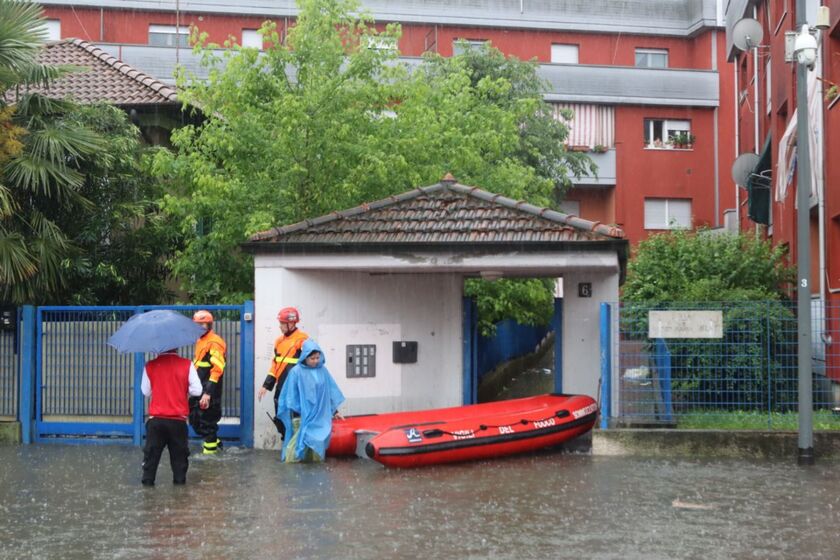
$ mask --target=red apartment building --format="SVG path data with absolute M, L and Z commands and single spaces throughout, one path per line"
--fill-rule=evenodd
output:
M 761 156 L 752 177 L 760 175 L 764 178 L 750 181 L 741 192 L 738 221 L 742 230 L 758 229 L 775 243 L 787 246 L 793 265 L 797 260 L 796 155 L 796 124 L 797 118 L 796 63 L 789 60 L 791 48 L 786 49 L 786 34 L 796 31 L 796 0 L 731 0 L 726 13 L 727 51 L 730 71 L 737 86 L 737 149 L 739 153 L 753 152 Z M 806 18 L 816 35 L 818 48 L 816 65 L 808 74 L 809 102 L 809 124 L 814 138 L 811 144 L 812 184 L 810 212 L 811 280 L 814 349 L 818 360 L 824 355 L 826 371 L 836 377 L 840 369 L 840 355 L 827 334 L 840 332 L 840 182 L 840 97 L 836 93 L 840 78 L 840 0 L 808 0 Z M 736 24 L 744 18 L 755 19 L 761 25 L 763 39 L 758 47 L 744 50 L 733 45 Z M 828 8 L 828 18 L 819 19 L 820 5 Z
M 677 227 L 724 226 L 726 216 L 736 208 L 736 188 L 730 176 L 730 165 L 736 155 L 734 75 L 727 61 L 723 14 L 719 0 L 591 0 L 587 2 L 536 2 L 532 0 L 489 0 L 441 2 L 398 0 L 364 1 L 364 6 L 379 24 L 400 22 L 403 32 L 398 46 L 403 56 L 414 57 L 431 50 L 449 57 L 461 39 L 472 43 L 489 41 L 507 55 L 540 61 L 540 73 L 552 84 L 545 100 L 576 111 L 569 144 L 587 151 L 600 167 L 599 176 L 577 180 L 563 203 L 565 211 L 596 221 L 620 225 L 633 244 L 654 232 Z M 175 62 L 189 66 L 195 63 L 186 42 L 190 25 L 208 33 L 212 42 L 221 43 L 229 36 L 248 46 L 262 47 L 256 31 L 264 20 L 274 20 L 281 34 L 293 21 L 297 11 L 293 0 L 233 0 L 226 4 L 202 0 L 164 0 L 152 3 L 139 0 L 42 0 L 53 38 L 80 38 L 93 43 L 140 70 L 171 84 Z

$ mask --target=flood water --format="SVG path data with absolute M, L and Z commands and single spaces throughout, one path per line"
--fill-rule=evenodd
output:
M 228 449 L 219 457 L 192 456 L 187 486 L 173 487 L 166 452 L 158 472 L 157 487 L 145 488 L 139 484 L 141 450 L 133 447 L 47 445 L 0 447 L 0 558 L 122 559 L 137 558 L 161 559 L 386 558 L 579 558 L 622 559 L 838 558 L 840 549 L 840 484 L 836 473 L 840 464 L 822 463 L 807 469 L 785 462 L 659 460 L 552 453 L 416 470 L 388 470 L 370 461 L 329 459 L 325 465 L 283 465 L 275 452 Z

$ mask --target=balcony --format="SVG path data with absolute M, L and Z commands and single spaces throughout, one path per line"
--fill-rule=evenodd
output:
M 719 82 L 718 73 L 714 71 L 639 68 L 633 67 L 554 64 L 541 64 L 538 72 L 551 85 L 545 96 L 546 101 L 559 101 L 618 105 L 620 104 L 693 107 L 715 107 L 719 105 Z M 173 84 L 175 67 L 179 64 L 200 79 L 207 79 L 207 70 L 201 67 L 191 49 L 142 45 L 114 44 L 99 44 L 98 46 L 124 62 L 168 84 Z M 420 64 L 420 58 L 405 57 L 401 60 L 410 66 Z
M 590 175 L 572 179 L 574 186 L 579 187 L 614 187 L 616 184 L 616 149 L 612 148 L 602 153 L 591 151 L 586 153 L 598 167 L 598 171 L 597 176 Z

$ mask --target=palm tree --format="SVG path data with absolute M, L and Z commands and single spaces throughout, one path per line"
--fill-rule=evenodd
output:
M 92 204 L 78 193 L 85 176 L 78 170 L 82 160 L 100 151 L 104 144 L 100 137 L 66 117 L 73 106 L 69 101 L 50 98 L 42 93 L 52 81 L 76 69 L 38 64 L 37 56 L 46 36 L 40 6 L 16 0 L 0 0 L 0 303 L 46 302 L 64 283 L 63 268 L 71 262 L 75 247 L 51 218 L 58 209 L 81 208 Z

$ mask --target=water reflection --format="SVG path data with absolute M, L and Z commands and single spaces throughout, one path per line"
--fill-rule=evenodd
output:
M 787 558 L 806 554 L 813 558 L 837 558 L 840 493 L 832 463 L 822 463 L 811 469 L 800 469 L 787 462 L 649 460 L 545 453 L 490 462 L 401 471 L 358 460 L 330 460 L 324 465 L 282 465 L 277 453 L 228 449 L 219 457 L 193 456 L 186 487 L 171 486 L 164 475 L 154 489 L 139 485 L 141 451 L 132 447 L 37 446 L 0 448 L 0 558 L 137 558 L 164 559 L 285 557 L 290 558 L 414 558 L 432 555 L 444 558 L 706 558 Z

